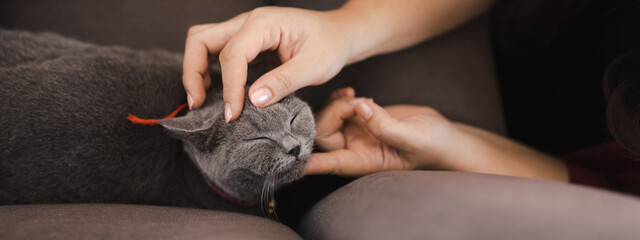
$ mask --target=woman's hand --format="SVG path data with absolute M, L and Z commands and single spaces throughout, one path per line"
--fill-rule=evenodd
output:
M 183 66 L 183 83 L 187 92 L 189 108 L 198 108 L 204 103 L 205 91 L 212 83 L 208 71 L 209 65 L 208 54 L 218 54 L 221 66 L 225 112 L 225 120 L 228 122 L 237 118 L 240 114 L 243 106 L 248 63 L 252 61 L 261 51 L 276 49 L 283 64 L 260 77 L 250 88 L 249 96 L 253 104 L 259 107 L 271 105 L 292 92 L 302 87 L 324 83 L 337 74 L 347 62 L 350 55 L 352 28 L 348 28 L 349 21 L 344 20 L 337 11 L 322 12 L 291 8 L 271 7 L 263 7 L 239 15 L 225 22 L 191 26 L 186 42 Z
M 452 161 L 455 147 L 457 131 L 453 124 L 433 109 L 427 107 L 403 105 L 382 108 L 369 99 L 355 98 L 353 90 L 349 88 L 339 90 L 333 93 L 330 104 L 318 115 L 317 124 L 317 142 L 322 149 L 329 152 L 312 154 L 307 167 L 306 174 L 334 174 L 350 176 L 358 176 L 381 171 L 394 170 L 425 169 L 456 169 L 458 163 Z
M 283 64 L 259 78 L 250 88 L 249 96 L 253 104 L 259 107 L 271 105 L 292 92 L 306 86 L 322 84 L 334 76 L 347 64 L 359 61 L 375 55 L 391 52 L 408 47 L 449 30 L 478 15 L 490 6 L 493 0 L 446 0 L 434 1 L 412 0 L 369 0 L 363 1 L 349 0 L 340 9 L 323 12 L 291 8 L 273 7 L 263 7 L 237 16 L 225 22 L 192 26 L 189 30 L 186 42 L 183 66 L 183 84 L 187 92 L 188 103 L 191 109 L 201 107 L 205 98 L 205 89 L 212 85 L 208 70 L 208 56 L 218 54 L 221 66 L 226 120 L 230 121 L 239 117 L 244 101 L 244 87 L 246 83 L 247 65 L 263 50 L 277 50 Z
M 396 170 L 427 169 L 447 170 L 505 175 L 568 182 L 568 174 L 566 165 L 554 157 L 538 151 L 496 134 L 469 125 L 451 122 L 431 108 L 419 106 L 401 105 L 382 108 L 369 99 L 356 98 L 353 89 L 347 88 L 333 92 L 330 104 L 318 115 L 316 128 L 318 145 L 328 153 L 314 153 L 309 160 L 305 174 L 333 174 L 349 176 L 358 176 L 381 171 Z

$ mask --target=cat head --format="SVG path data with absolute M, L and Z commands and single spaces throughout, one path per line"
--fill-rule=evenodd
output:
M 243 111 L 239 118 L 229 123 L 224 122 L 224 108 L 221 94 L 217 94 L 208 98 L 204 106 L 199 109 L 191 111 L 184 116 L 159 121 L 160 125 L 166 128 L 170 134 L 183 142 L 184 148 L 191 159 L 201 171 L 203 176 L 216 191 L 222 190 L 225 194 L 241 201 L 249 202 L 259 200 L 262 188 L 267 177 L 276 176 L 278 186 L 289 183 L 302 177 L 308 159 L 311 153 L 315 134 L 315 125 L 312 113 L 308 105 L 299 99 L 291 95 L 268 107 L 262 108 L 257 108 L 246 99 Z

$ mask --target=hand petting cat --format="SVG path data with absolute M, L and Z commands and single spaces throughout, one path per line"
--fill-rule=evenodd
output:
M 208 72 L 209 61 L 208 57 L 218 55 L 221 67 L 225 108 L 225 118 L 227 122 L 235 120 L 243 110 L 244 88 L 246 84 L 247 66 L 260 52 L 268 50 L 277 50 L 282 64 L 259 78 L 249 89 L 249 98 L 256 107 L 265 107 L 277 102 L 284 97 L 303 87 L 322 84 L 328 81 L 346 65 L 377 55 L 404 49 L 454 28 L 477 16 L 491 6 L 492 0 L 406 1 L 384 0 L 370 0 L 364 1 L 350 0 L 337 9 L 328 11 L 317 11 L 285 7 L 261 7 L 234 17 L 224 22 L 195 25 L 190 28 L 186 39 L 183 66 L 183 84 L 185 88 L 190 109 L 197 109 L 204 103 L 205 91 L 211 84 L 211 78 Z
M 347 176 L 360 176 L 376 172 L 395 170 L 446 170 L 496 174 L 567 182 L 568 178 L 566 167 L 562 162 L 551 156 L 535 150 L 498 135 L 476 127 L 450 121 L 433 109 L 428 107 L 412 105 L 400 105 L 381 107 L 370 99 L 356 98 L 354 90 L 348 87 L 334 92 L 329 99 L 330 103 L 316 118 L 316 143 L 327 152 L 312 154 L 306 167 L 305 174 L 333 174 Z
M 336 27 L 344 24 L 335 12 L 323 12 L 292 8 L 262 7 L 239 15 L 225 22 L 197 25 L 192 26 L 189 30 L 185 46 L 183 83 L 186 91 L 190 109 L 200 108 L 205 98 L 205 89 L 211 85 L 211 79 L 208 72 L 208 54 L 219 55 L 222 78 L 226 122 L 236 120 L 243 108 L 248 63 L 254 60 L 260 52 L 277 49 L 282 65 L 268 72 L 255 81 L 249 89 L 250 100 L 256 106 L 265 107 L 275 103 L 296 90 L 306 86 L 322 84 L 337 74 L 348 61 L 348 53 L 345 49 L 352 44 L 349 29 Z

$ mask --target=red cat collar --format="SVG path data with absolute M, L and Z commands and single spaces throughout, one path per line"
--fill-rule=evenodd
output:
M 253 201 L 244 201 L 236 198 L 228 194 L 205 176 L 203 174 L 203 177 L 212 190 L 213 190 L 221 197 L 229 202 L 241 207 L 252 207 L 257 206 L 260 202 L 259 200 Z
M 129 121 L 135 124 L 153 125 L 157 125 L 158 121 L 168 119 L 175 117 L 178 113 L 186 107 L 187 107 L 187 104 L 183 104 L 179 106 L 178 106 L 176 110 L 174 110 L 171 114 L 166 117 L 159 119 L 142 119 L 131 114 L 128 115 L 127 118 Z

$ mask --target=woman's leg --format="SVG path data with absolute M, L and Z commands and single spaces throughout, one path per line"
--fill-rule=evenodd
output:
M 493 175 L 437 171 L 400 171 L 373 174 L 359 179 L 341 188 L 323 199 L 308 212 L 298 228 L 298 232 L 306 239 L 517 239 L 633 239 L 640 234 L 637 224 L 640 219 L 640 201 L 636 198 L 601 190 L 552 182 Z

